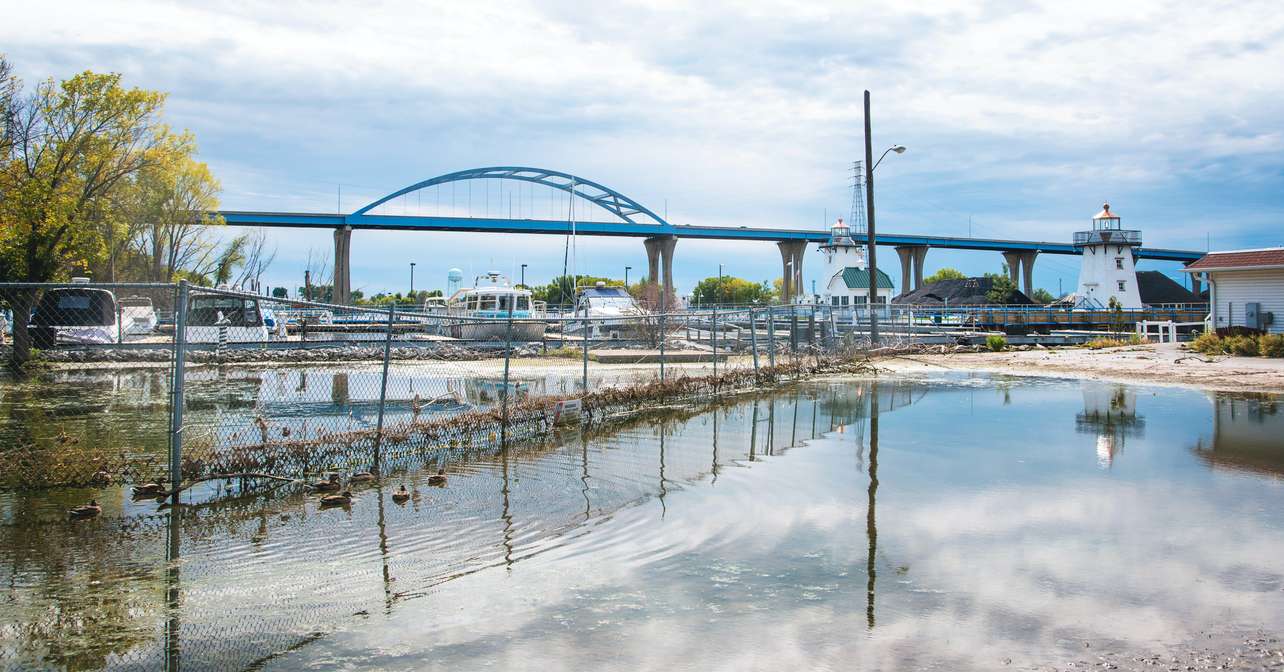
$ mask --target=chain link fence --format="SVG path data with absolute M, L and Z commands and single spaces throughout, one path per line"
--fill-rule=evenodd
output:
M 572 313 L 552 317 L 511 309 L 483 317 L 457 310 L 338 305 L 276 298 L 189 285 L 84 283 L 35 285 L 0 283 L 0 358 L 36 364 L 4 390 L 0 403 L 10 420 L 0 425 L 0 485 L 25 487 L 157 484 L 146 491 L 168 495 L 206 480 L 250 477 L 326 483 L 425 465 L 441 468 L 497 443 L 543 436 L 560 422 L 627 415 L 654 406 L 748 389 L 850 359 L 864 348 L 857 324 L 823 307 L 783 306 L 604 317 Z

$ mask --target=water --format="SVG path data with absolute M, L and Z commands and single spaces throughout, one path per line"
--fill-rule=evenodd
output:
M 1085 651 L 1148 651 L 1218 632 L 1284 629 L 1284 419 L 1279 399 L 1075 382 L 951 375 L 937 378 L 810 383 L 772 395 L 635 423 L 601 434 L 566 433 L 548 445 L 485 455 L 451 466 L 446 488 L 429 487 L 426 473 L 392 474 L 380 486 L 361 489 L 349 508 L 320 510 L 314 496 L 290 490 L 231 492 L 223 503 L 170 512 L 131 502 L 119 490 L 0 493 L 0 667 L 88 669 L 654 669 L 987 669 L 1091 658 Z M 62 511 L 95 493 L 105 505 L 101 519 L 69 522 Z M 390 491 L 404 482 L 417 496 L 405 505 L 393 504 Z

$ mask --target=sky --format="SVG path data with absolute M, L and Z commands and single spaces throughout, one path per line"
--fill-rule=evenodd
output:
M 1284 19 L 1275 2 L 793 2 L 756 0 L 688 2 L 98 2 L 64 0 L 57 3 L 14 3 L 0 27 L 0 47 L 28 83 L 90 70 L 121 72 L 127 84 L 169 92 L 166 121 L 196 133 L 201 155 L 222 182 L 221 207 L 231 210 L 349 212 L 409 184 L 452 171 L 494 165 L 526 165 L 563 170 L 612 187 L 678 223 L 820 229 L 849 211 L 851 162 L 863 157 L 862 91 L 871 90 L 875 152 L 902 143 L 909 151 L 888 157 L 876 174 L 877 227 L 886 232 L 1069 241 L 1108 200 L 1127 228 L 1141 229 L 1147 246 L 1204 250 L 1284 245 Z M 358 231 L 352 241 L 352 283 L 366 292 L 408 289 L 410 262 L 416 263 L 416 288 L 443 288 L 447 269 L 512 271 L 524 263 L 532 285 L 562 272 L 564 239 L 554 236 Z M 679 240 L 674 274 L 681 292 L 718 271 L 759 281 L 781 276 L 780 255 L 771 243 Z M 332 236 L 325 230 L 269 230 L 277 256 L 263 283 L 298 287 L 307 260 L 332 254 Z M 581 273 L 637 278 L 647 265 L 641 240 L 580 237 L 575 264 Z M 971 274 L 1000 270 L 998 253 L 931 250 L 925 270 L 950 266 Z M 1079 259 L 1043 254 L 1035 263 L 1035 285 L 1073 292 Z M 805 283 L 820 278 L 821 259 L 813 246 L 804 260 Z M 880 266 L 900 284 L 895 251 L 880 247 Z M 1176 263 L 1144 262 L 1139 267 L 1179 275 Z M 427 206 L 427 194 L 402 208 Z

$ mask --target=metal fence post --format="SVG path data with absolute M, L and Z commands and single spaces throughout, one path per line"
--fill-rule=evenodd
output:
M 713 373 L 715 380 L 718 373 L 718 317 L 717 304 L 715 304 L 712 313 L 712 330 L 711 334 L 713 354 Z M 716 388 L 716 379 L 715 381 L 715 390 Z
M 380 467 L 382 447 L 382 432 L 384 421 L 387 385 L 389 375 L 391 342 L 393 337 L 395 314 L 395 304 L 390 304 L 389 310 L 381 379 L 381 383 L 376 432 L 374 451 L 374 460 L 376 473 Z
M 586 308 L 583 323 L 583 343 L 582 364 L 583 368 L 582 377 L 582 389 L 584 394 L 588 394 L 588 373 L 590 325 L 587 307 Z
M 179 496 L 177 491 L 180 486 L 182 478 L 181 468 L 183 427 L 186 332 L 190 286 L 188 281 L 183 280 L 178 284 L 174 344 L 174 360 L 173 379 L 171 383 L 171 403 L 169 461 L 169 482 L 173 492 L 172 501 L 177 505 Z
M 501 401 L 502 422 L 501 427 L 501 445 L 506 445 L 509 420 L 509 385 L 512 338 L 513 305 L 517 296 L 510 296 L 505 335 L 505 347 Z
M 751 347 L 755 374 L 759 369 L 759 357 L 756 333 L 755 311 L 750 308 L 749 317 Z
M 798 347 L 798 340 L 797 336 L 798 326 L 796 304 L 790 304 L 790 353 L 796 356 Z
M 816 308 L 814 305 L 809 313 L 808 318 L 809 337 L 810 345 L 814 355 L 818 356 L 819 350 L 817 346 L 817 339 L 816 328 L 817 324 L 816 315 Z
M 660 365 L 659 374 L 661 383 L 665 382 L 665 366 L 666 362 L 665 351 L 666 329 L 666 316 L 664 312 L 664 302 L 662 297 L 661 306 L 661 313 L 659 319 L 659 355 Z
M 776 366 L 775 329 L 775 320 L 774 318 L 775 312 L 774 308 L 768 308 L 768 352 L 769 366 L 773 368 Z

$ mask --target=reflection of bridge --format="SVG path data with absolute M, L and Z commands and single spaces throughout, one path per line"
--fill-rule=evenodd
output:
M 334 302 L 350 302 L 350 243 L 352 230 L 414 230 L 567 235 L 573 226 L 569 220 L 520 218 L 508 217 L 489 217 L 473 217 L 471 207 L 465 216 L 453 211 L 447 216 L 377 214 L 378 209 L 396 199 L 440 185 L 473 180 L 502 180 L 538 185 L 567 193 L 603 210 L 619 221 L 606 222 L 586 221 L 574 223 L 576 235 L 644 237 L 651 278 L 672 291 L 672 258 L 677 238 L 763 241 L 776 242 L 781 252 L 785 278 L 801 279 L 801 257 L 808 243 L 823 243 L 829 239 L 829 231 L 809 229 L 765 228 L 688 225 L 675 226 L 636 201 L 609 187 L 559 171 L 528 167 L 504 166 L 457 171 L 410 185 L 381 198 L 351 214 L 225 211 L 220 213 L 229 225 L 298 228 L 327 228 L 335 230 Z M 905 272 L 901 276 L 908 280 L 910 264 L 914 266 L 914 287 L 921 285 L 923 262 L 928 247 L 1004 252 L 1014 273 L 1018 263 L 1024 267 L 1027 287 L 1036 254 L 1080 254 L 1082 249 L 1065 242 L 1027 241 L 883 233 L 878 238 L 880 244 L 896 246 Z M 1192 251 L 1138 248 L 1137 257 L 1190 263 L 1203 255 Z M 802 289 L 794 282 L 794 292 Z

